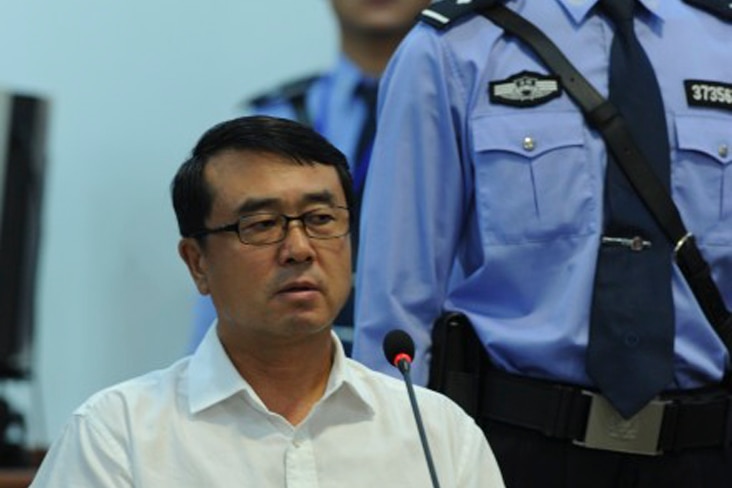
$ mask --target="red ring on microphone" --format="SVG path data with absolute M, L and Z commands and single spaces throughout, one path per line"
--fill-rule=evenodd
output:
M 399 353 L 394 357 L 393 364 L 397 366 L 398 366 L 401 361 L 404 360 L 409 363 L 411 364 L 412 360 L 412 358 L 409 354 L 402 352 L 403 353 Z

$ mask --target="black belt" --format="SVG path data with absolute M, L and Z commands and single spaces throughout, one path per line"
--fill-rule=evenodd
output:
M 601 395 L 574 385 L 554 383 L 503 373 L 492 368 L 483 375 L 481 392 L 480 415 L 489 419 L 539 431 L 548 437 L 564 439 L 580 446 L 639 454 L 656 455 L 684 449 L 729 446 L 732 439 L 732 395 L 722 387 L 676 392 L 661 395 L 632 418 L 624 420 Z

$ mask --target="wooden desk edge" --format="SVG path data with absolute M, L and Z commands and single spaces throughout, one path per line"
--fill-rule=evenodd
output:
M 29 468 L 0 468 L 0 488 L 27 488 L 30 484 L 37 470 Z

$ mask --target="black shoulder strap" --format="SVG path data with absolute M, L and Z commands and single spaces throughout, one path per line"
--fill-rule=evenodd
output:
M 496 4 L 502 0 L 443 0 L 435 3 L 423 10 L 419 16 L 420 20 L 438 29 L 444 29 L 449 27 L 457 21 L 466 17 L 472 14 L 477 14 L 481 9 L 488 8 Z
M 539 58 L 559 77 L 567 92 L 580 107 L 589 124 L 601 133 L 609 149 L 634 188 L 656 219 L 673 246 L 676 260 L 705 315 L 732 356 L 732 317 L 711 275 L 711 271 L 696 245 L 693 235 L 686 230 L 675 203 L 645 161 L 617 109 L 599 93 L 569 61 L 553 42 L 536 26 L 511 10 L 501 5 L 495 5 L 480 12 L 487 18 L 534 49 Z
M 260 108 L 272 103 L 283 100 L 291 105 L 295 113 L 297 121 L 308 126 L 312 126 L 313 120 L 307 110 L 306 103 L 306 96 L 308 91 L 311 86 L 323 74 L 318 73 L 290 81 L 267 92 L 247 100 L 242 105 L 249 107 Z

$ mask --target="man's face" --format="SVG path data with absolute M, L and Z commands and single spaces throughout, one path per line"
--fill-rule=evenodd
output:
M 219 332 L 222 337 L 233 335 L 250 339 L 261 338 L 282 342 L 286 342 L 328 329 L 349 294 L 351 287 L 351 249 L 349 236 L 323 240 L 310 239 L 304 232 L 301 221 L 289 222 L 287 236 L 283 242 L 259 246 L 242 244 L 235 233 L 228 232 L 209 235 L 204 249 L 190 239 L 184 240 L 193 252 L 181 251 L 201 292 L 211 294 L 219 316 Z M 213 193 L 212 211 L 205 225 L 210 229 L 234 222 L 242 215 L 259 212 L 271 212 L 293 216 L 327 205 L 346 206 L 345 196 L 335 168 L 321 164 L 301 165 L 279 156 L 245 151 L 227 151 L 211 158 L 203 174 Z
M 331 0 L 332 7 L 339 20 L 342 29 L 374 35 L 384 35 L 403 34 L 413 25 L 419 12 L 430 4 L 430 0 Z

